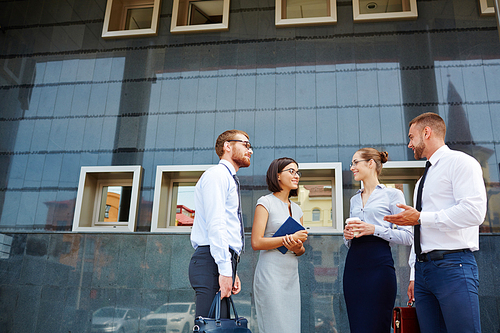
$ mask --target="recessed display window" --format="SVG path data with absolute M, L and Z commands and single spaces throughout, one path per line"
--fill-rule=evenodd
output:
M 161 0 L 108 0 L 106 9 L 102 35 L 103 38 L 138 37 L 152 36 L 157 35 L 160 10 Z
M 276 0 L 276 26 L 279 27 L 300 26 L 305 25 L 312 25 L 335 24 L 337 20 L 336 7 L 336 0 Z
M 228 30 L 230 0 L 174 0 L 173 5 L 173 9 L 171 25 L 171 33 L 178 33 L 201 32 L 216 31 L 224 31 Z
M 157 166 L 152 216 L 151 232 L 171 231 L 176 232 L 189 232 L 193 223 L 195 215 L 194 198 L 194 190 L 196 183 L 206 169 L 213 165 L 174 165 L 170 166 Z
M 416 0 L 353 0 L 353 18 L 355 22 L 383 21 L 394 20 L 416 19 L 418 16 Z
M 495 12 L 494 1 L 496 0 L 479 0 L 480 14 L 482 16 L 494 16 Z
M 135 231 L 137 216 L 141 174 L 142 170 L 142 166 L 109 166 L 107 167 L 82 167 L 81 170 L 73 223 L 73 231 L 82 231 L 123 232 L 131 232 Z

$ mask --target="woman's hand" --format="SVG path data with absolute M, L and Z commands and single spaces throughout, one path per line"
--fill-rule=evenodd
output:
M 299 231 L 298 231 L 293 234 L 293 238 L 296 240 L 300 240 L 302 243 L 306 241 L 308 237 L 308 232 L 305 230 L 301 230 Z
M 345 229 L 350 228 L 351 230 L 352 236 L 353 237 L 349 238 L 346 237 L 346 239 L 358 238 L 362 236 L 369 235 L 373 235 L 375 231 L 375 226 L 371 224 L 367 223 L 363 221 L 351 221 Z M 344 236 L 346 232 L 344 230 Z
M 297 255 L 301 255 L 305 252 L 302 241 L 300 239 L 296 240 L 295 240 L 293 235 L 287 235 L 283 237 L 283 241 L 282 244 L 289 250 L 293 252 Z
M 354 234 L 352 228 L 350 224 L 346 224 L 346 225 L 343 232 L 344 234 L 344 238 L 347 240 L 352 240 L 354 238 Z

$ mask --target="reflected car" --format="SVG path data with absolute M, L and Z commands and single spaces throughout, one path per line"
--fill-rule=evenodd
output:
M 178 302 L 180 303 L 168 303 L 164 304 L 143 319 L 141 323 L 141 333 L 187 333 L 192 332 L 195 316 L 195 304 L 186 302 L 187 303 Z
M 136 310 L 128 308 L 103 307 L 94 312 L 92 318 L 91 333 L 107 333 L 111 332 L 124 333 L 137 333 L 139 330 L 140 315 Z

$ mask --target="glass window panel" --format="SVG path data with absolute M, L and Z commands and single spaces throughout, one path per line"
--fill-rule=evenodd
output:
M 197 1 L 181 0 L 179 3 L 179 15 L 177 21 L 177 26 L 184 26 L 206 24 L 222 23 L 223 19 L 223 10 L 224 0 L 211 0 Z
M 172 188 L 172 195 L 170 219 L 170 226 L 192 226 L 193 224 L 195 214 L 194 205 L 194 191 L 196 182 L 174 182 Z
M 151 28 L 152 19 L 153 11 L 153 6 L 149 7 L 141 8 L 128 8 L 126 12 L 126 20 L 124 30 L 147 29 Z
M 297 197 L 292 197 L 291 200 L 297 203 L 301 208 L 304 214 L 303 219 L 304 226 L 327 227 L 332 227 L 332 221 L 331 213 L 332 209 L 332 180 L 301 180 L 299 186 L 299 192 Z
M 128 222 L 130 209 L 132 186 L 103 186 L 98 221 L 99 223 L 120 222 Z
M 382 13 L 401 12 L 410 10 L 410 5 L 409 0 L 389 0 L 385 1 L 373 0 L 359 0 L 359 8 L 360 14 Z
M 329 0 L 283 0 L 283 6 L 286 10 L 284 19 L 303 18 L 321 17 L 325 17 L 329 15 Z

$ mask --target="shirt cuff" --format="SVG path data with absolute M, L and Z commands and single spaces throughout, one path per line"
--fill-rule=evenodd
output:
M 434 219 L 435 213 L 431 212 L 421 212 L 420 215 L 420 219 L 421 225 L 434 226 L 435 224 L 435 217 Z
M 229 262 L 222 262 L 218 264 L 218 270 L 219 274 L 224 276 L 231 277 L 232 277 L 232 266 L 231 261 L 227 261 Z
M 382 234 L 383 234 L 385 230 L 384 230 L 385 228 L 381 226 L 377 226 L 376 224 L 374 231 L 374 236 L 376 236 L 382 238 Z

